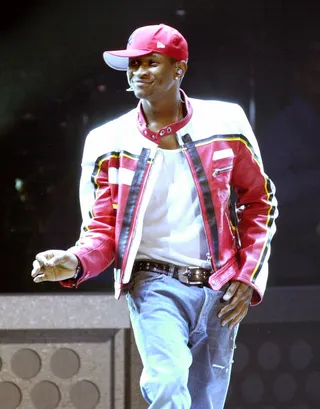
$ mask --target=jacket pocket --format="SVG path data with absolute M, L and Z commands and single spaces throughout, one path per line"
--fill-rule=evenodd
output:
M 230 166 L 227 166 L 219 168 L 214 169 L 212 175 L 214 178 L 221 174 L 222 173 L 231 171 L 233 167 L 233 165 L 228 165 Z
M 226 264 L 212 274 L 209 278 L 209 282 L 213 289 L 218 289 L 222 287 L 223 286 L 235 276 L 237 275 L 239 271 L 239 267 L 237 257 L 233 257 L 233 258 L 229 260 Z
M 216 182 L 228 180 L 230 179 L 233 168 L 234 162 L 234 157 L 228 157 L 226 158 L 212 160 L 212 167 L 211 172 L 212 176 Z

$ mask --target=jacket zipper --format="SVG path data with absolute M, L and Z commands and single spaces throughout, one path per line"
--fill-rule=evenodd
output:
M 217 169 L 216 168 L 212 174 L 213 177 L 215 177 L 221 173 L 231 170 L 234 167 L 231 165 L 229 166 Z
M 155 156 L 153 161 L 150 165 L 148 170 L 146 171 L 142 185 L 142 188 L 139 195 L 139 200 L 137 204 L 136 209 L 134 216 L 134 224 L 130 233 L 130 238 L 127 246 L 126 253 L 123 259 L 123 265 L 121 277 L 121 281 L 122 283 L 124 276 L 125 278 L 125 273 L 127 269 L 128 261 L 130 256 L 132 244 L 135 238 L 137 226 L 137 224 L 139 216 L 137 216 L 141 207 L 143 201 L 146 200 L 144 194 L 151 170 L 153 167 L 155 159 Z
M 209 262 L 212 267 L 213 271 L 215 271 L 215 267 L 213 263 L 213 259 L 209 242 L 208 235 L 207 227 L 203 215 L 204 214 L 202 206 L 201 201 L 199 200 L 200 207 L 202 215 L 203 225 L 208 248 L 208 253 L 206 253 L 207 260 L 205 261 Z M 192 165 L 188 154 L 186 153 L 187 149 L 183 143 L 181 146 L 181 150 L 184 154 L 186 158 L 189 165 L 190 169 L 192 169 Z M 201 190 L 199 188 L 198 182 L 194 177 L 192 172 L 191 172 L 196 188 L 199 199 L 201 194 Z

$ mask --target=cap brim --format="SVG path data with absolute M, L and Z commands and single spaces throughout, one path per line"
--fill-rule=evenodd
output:
M 128 67 L 129 62 L 129 58 L 132 58 L 146 55 L 151 53 L 153 51 L 149 50 L 127 49 L 129 50 L 125 50 L 105 51 L 103 54 L 104 61 L 105 61 L 107 65 L 116 70 L 122 71 L 126 71 Z

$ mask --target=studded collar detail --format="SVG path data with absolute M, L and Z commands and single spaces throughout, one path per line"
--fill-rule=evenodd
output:
M 137 125 L 139 130 L 142 135 L 158 144 L 161 137 L 175 133 L 185 126 L 190 120 L 192 116 L 193 109 L 191 104 L 187 96 L 184 91 L 180 89 L 181 96 L 183 101 L 184 101 L 186 114 L 182 119 L 174 123 L 161 128 L 158 132 L 154 132 L 149 129 L 142 110 L 142 102 L 140 101 L 137 107 L 138 112 L 137 119 Z

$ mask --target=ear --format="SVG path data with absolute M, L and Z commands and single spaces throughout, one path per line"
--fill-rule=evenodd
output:
M 187 70 L 187 62 L 183 60 L 181 61 L 176 62 L 176 74 L 182 79 L 184 76 Z
M 133 87 L 132 89 L 131 84 L 129 73 L 129 71 L 127 71 L 126 74 L 127 81 L 129 85 L 129 88 L 126 89 L 126 91 L 133 91 Z

